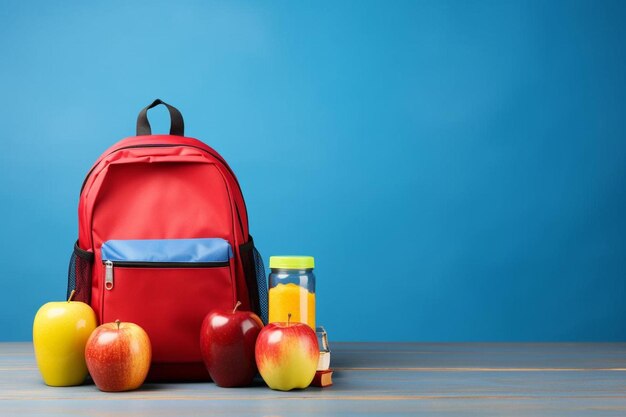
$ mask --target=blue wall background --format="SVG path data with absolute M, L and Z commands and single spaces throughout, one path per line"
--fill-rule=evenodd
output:
M 30 340 L 32 318 L 41 303 L 64 298 L 68 257 L 77 233 L 77 195 L 84 176 L 97 156 L 114 141 L 133 134 L 137 111 L 158 96 L 179 107 L 185 115 L 188 135 L 203 139 L 222 153 L 238 175 L 248 202 L 252 231 L 264 255 L 294 253 L 315 254 L 318 266 L 318 318 L 334 340 L 538 341 L 593 340 L 626 340 L 626 11 L 626 2 L 417 1 L 413 2 L 66 2 L 58 6 L 45 2 L 10 1 L 0 4 L 0 197 L 0 319 L 0 340 Z M 156 132 L 169 128 L 165 110 L 159 109 L 150 114 Z

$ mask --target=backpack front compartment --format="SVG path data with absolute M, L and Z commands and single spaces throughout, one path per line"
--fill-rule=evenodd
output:
M 151 341 L 153 352 L 153 363 L 202 362 L 199 344 L 199 332 L 203 318 L 212 309 L 232 309 L 235 299 L 232 262 L 233 256 L 232 248 L 226 240 L 217 238 L 189 239 L 109 240 L 102 245 L 101 256 L 105 279 L 102 294 L 101 318 L 103 322 L 113 322 L 117 320 L 136 323 L 146 330 Z

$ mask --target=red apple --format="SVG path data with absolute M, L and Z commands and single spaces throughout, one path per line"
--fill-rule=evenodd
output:
M 241 303 L 239 301 L 232 311 L 212 311 L 205 318 L 201 326 L 200 343 L 203 360 L 212 379 L 219 387 L 234 387 L 250 385 L 257 372 L 255 357 L 255 345 L 257 337 L 263 326 L 261 319 L 254 313 L 246 311 L 236 311 Z
M 85 350 L 85 358 L 90 375 L 99 389 L 108 392 L 126 391 L 139 388 L 143 383 L 150 367 L 152 352 L 150 340 L 146 332 L 139 326 L 133 323 L 125 323 L 118 321 L 101 325 L 94 330 L 88 339 Z
M 257 366 L 262 377 L 270 388 L 278 390 L 286 391 L 296 388 L 306 388 L 314 378 L 318 363 L 319 353 L 318 343 L 316 334 L 308 325 L 300 323 L 291 323 L 272 323 L 263 328 L 257 339 L 255 354 Z M 292 314 L 288 314 L 289 320 Z

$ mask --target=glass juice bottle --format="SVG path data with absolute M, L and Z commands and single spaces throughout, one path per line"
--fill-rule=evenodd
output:
M 315 276 L 313 272 L 314 264 L 314 258 L 309 256 L 272 256 L 269 263 L 271 271 L 269 278 L 269 322 L 298 322 L 308 324 L 315 332 Z

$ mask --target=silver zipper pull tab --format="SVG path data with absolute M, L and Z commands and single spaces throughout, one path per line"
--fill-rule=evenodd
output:
M 110 290 L 112 289 L 114 285 L 113 276 L 113 265 L 112 261 L 108 260 L 104 261 L 105 267 L 105 288 L 106 290 Z

